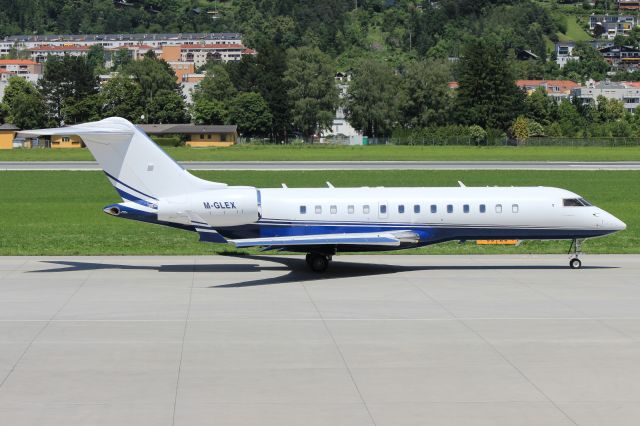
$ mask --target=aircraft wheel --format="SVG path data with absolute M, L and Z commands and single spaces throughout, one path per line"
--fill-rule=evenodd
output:
M 329 259 L 327 256 L 320 254 L 312 253 L 307 255 L 306 259 L 308 264 L 312 271 L 319 273 L 325 272 L 328 267 L 329 263 Z
M 574 258 L 570 260 L 569 265 L 571 269 L 577 269 L 581 268 L 581 262 L 578 258 Z

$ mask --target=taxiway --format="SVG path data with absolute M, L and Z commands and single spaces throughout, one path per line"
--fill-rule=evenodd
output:
M 640 411 L 640 256 L 584 256 L 582 270 L 569 270 L 566 256 L 378 256 L 337 256 L 325 276 L 307 272 L 302 258 L 285 256 L 209 257 L 0 257 L 0 424 L 7 425 L 375 425 L 637 425 Z

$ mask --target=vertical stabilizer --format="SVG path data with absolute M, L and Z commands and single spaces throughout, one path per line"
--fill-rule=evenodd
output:
M 202 190 L 225 188 L 226 184 L 207 181 L 194 176 L 180 166 L 150 139 L 145 133 L 124 118 L 112 117 L 100 121 L 53 129 L 46 129 L 21 132 L 30 135 L 76 135 L 80 136 L 123 199 L 131 201 L 145 201 L 152 204 L 162 197 L 170 197 Z

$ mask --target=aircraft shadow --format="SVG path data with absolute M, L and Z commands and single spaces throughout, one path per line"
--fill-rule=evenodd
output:
M 304 259 L 269 255 L 239 255 L 227 254 L 223 256 L 256 261 L 269 262 L 267 265 L 259 263 L 227 264 L 177 265 L 136 265 L 52 260 L 44 262 L 61 266 L 42 270 L 28 271 L 34 273 L 69 272 L 95 270 L 145 270 L 161 272 L 197 272 L 201 273 L 230 272 L 252 272 L 289 271 L 284 275 L 273 277 L 212 286 L 208 288 L 236 288 L 302 282 L 309 282 L 330 279 L 352 278 L 391 274 L 402 272 L 447 270 L 452 271 L 463 271 L 474 270 L 483 271 L 498 270 L 566 270 L 569 266 L 559 265 L 440 265 L 414 266 L 405 266 L 389 264 L 374 264 L 358 263 L 339 260 L 332 261 L 328 270 L 324 273 L 315 273 L 309 270 Z M 599 266 L 583 266 L 583 269 L 617 269 L 617 267 Z M 342 257 L 337 259 L 348 259 L 348 257 Z

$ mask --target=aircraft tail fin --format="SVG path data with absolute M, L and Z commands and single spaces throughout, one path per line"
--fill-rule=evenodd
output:
M 124 200 L 139 202 L 143 201 L 147 204 L 155 204 L 159 198 L 179 195 L 196 191 L 224 188 L 226 184 L 207 181 L 194 176 L 180 166 L 160 148 L 141 130 L 124 118 L 112 117 L 99 121 L 80 124 L 68 127 L 25 131 L 20 133 L 27 135 L 79 135 Z

